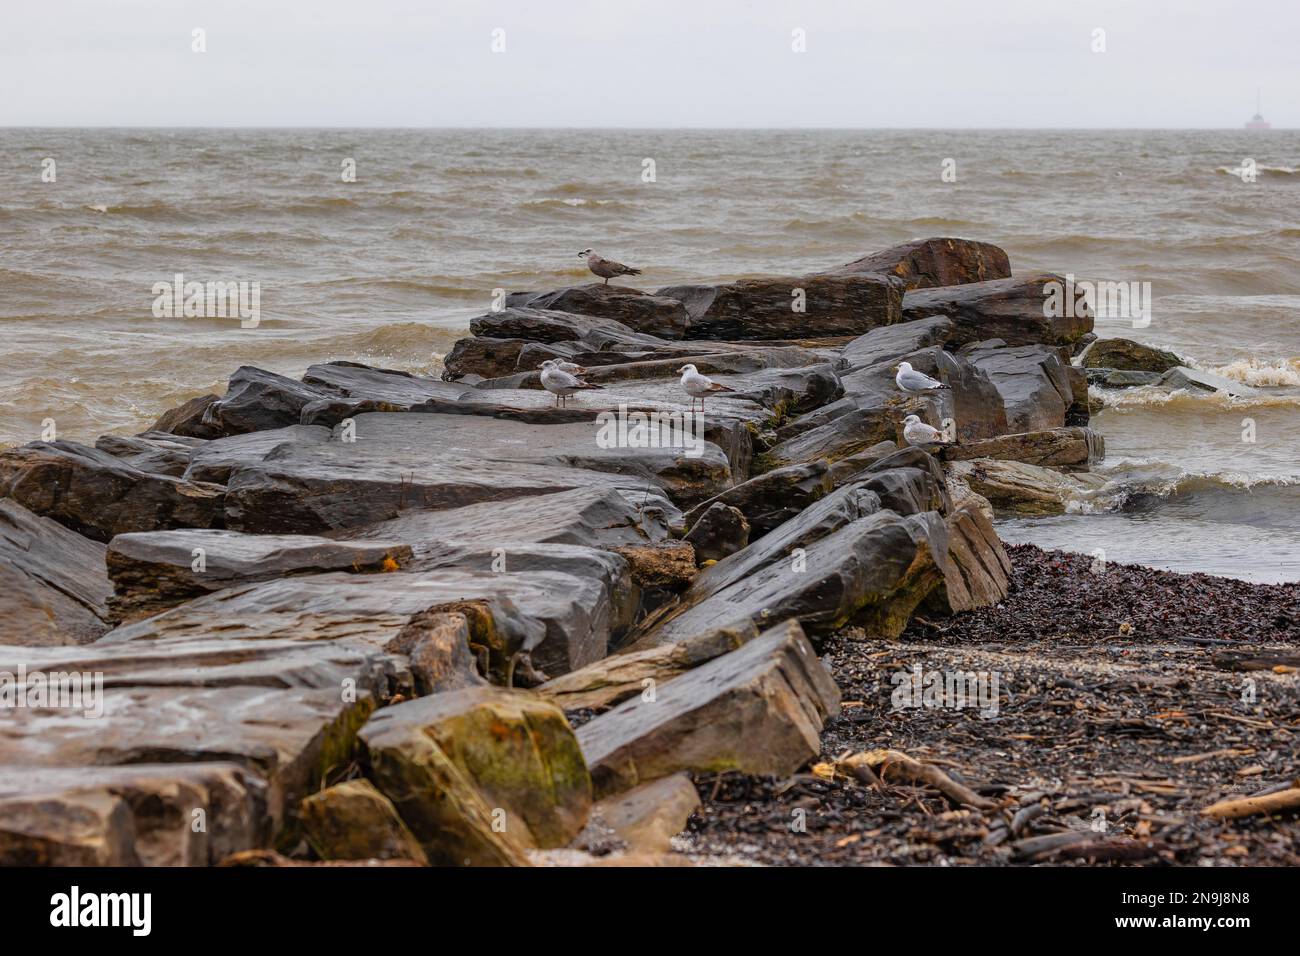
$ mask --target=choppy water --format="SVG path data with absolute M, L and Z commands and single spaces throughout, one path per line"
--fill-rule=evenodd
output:
M 1267 580 L 1300 580 L 1300 174 L 1300 132 L 1095 132 L 75 130 L 0 130 L 0 445 L 37 439 L 46 418 L 72 439 L 139 431 L 167 406 L 222 386 L 232 369 L 245 362 L 296 375 L 317 360 L 348 359 L 432 373 L 469 318 L 489 308 L 493 289 L 542 289 L 587 278 L 575 251 L 589 246 L 645 269 L 643 288 L 703 278 L 824 269 L 902 240 L 928 235 L 964 235 L 1007 248 L 1015 271 L 1050 269 L 1088 278 L 1151 282 L 1155 298 L 1151 327 L 1102 326 L 1102 335 L 1130 334 L 1261 389 L 1257 400 L 1126 392 L 1094 420 L 1107 437 L 1112 488 L 1063 518 L 1004 524 L 1007 537 L 1080 550 L 1104 549 L 1110 559 Z M 180 272 L 189 280 L 259 282 L 262 320 L 255 330 L 225 319 L 155 319 L 152 287 Z M 1258 181 L 1247 184 L 1231 173 L 1247 156 L 1257 163 Z M 957 183 L 941 182 L 941 163 L 956 160 Z M 341 182 L 341 163 L 356 160 L 357 182 Z M 1242 442 L 1243 419 L 1255 420 L 1256 443 Z M 56 182 L 40 178 L 45 158 L 55 159 Z M 642 182 L 645 158 L 654 159 L 656 182 Z

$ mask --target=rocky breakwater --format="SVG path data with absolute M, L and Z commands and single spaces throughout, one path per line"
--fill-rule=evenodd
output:
M 884 251 L 816 276 L 751 279 L 643 292 L 613 285 L 519 294 L 473 323 L 438 380 L 344 362 L 314 366 L 298 381 L 246 366 L 235 371 L 225 393 L 191 400 L 136 437 L 31 443 L 0 456 L 0 840 L 0 863 L 126 865 L 379 859 L 458 866 L 661 859 L 697 802 L 688 775 L 728 770 L 788 776 L 818 756 L 823 722 L 839 710 L 839 692 L 816 652 L 821 636 L 846 625 L 875 637 L 897 636 L 916 609 L 957 614 L 1004 598 L 1009 565 L 982 496 L 997 469 L 1081 470 L 1102 448 L 1088 429 L 1086 381 L 1069 356 L 1090 322 L 1045 319 L 1036 279 L 1012 279 L 1006 254 L 987 244 L 940 238 Z M 585 365 L 592 385 L 560 406 L 538 385 L 537 364 L 550 357 Z M 901 420 L 911 413 L 950 432 L 957 443 L 941 449 L 902 447 Z M 694 413 L 676 372 L 686 362 L 727 387 Z M 924 396 L 900 393 L 891 369 L 905 359 L 950 387 Z

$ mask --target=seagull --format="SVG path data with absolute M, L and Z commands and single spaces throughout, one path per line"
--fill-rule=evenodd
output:
M 923 373 L 914 370 L 909 362 L 904 361 L 895 367 L 897 371 L 895 382 L 901 390 L 908 394 L 920 394 L 937 389 L 945 389 L 950 387 Z
M 591 389 L 601 389 L 602 386 L 587 383 L 573 374 L 558 367 L 559 360 L 552 359 L 542 363 L 541 382 L 544 388 L 556 396 L 556 405 L 560 406 L 562 397 L 567 404 L 567 397 L 577 391 Z
M 544 361 L 537 366 L 539 369 L 556 368 L 571 375 L 580 376 L 587 374 L 588 369 L 580 365 L 562 359 L 555 358 Z
M 586 259 L 588 267 L 593 274 L 604 279 L 604 284 L 607 285 L 610 278 L 626 275 L 640 275 L 642 270 L 603 258 L 592 249 L 588 248 L 577 255 L 581 258 Z
M 940 431 L 921 421 L 917 415 L 909 415 L 904 420 L 903 436 L 910 445 L 915 446 L 952 444 L 946 441 Z
M 698 372 L 694 364 L 688 364 L 677 370 L 682 375 L 681 382 L 682 387 L 692 398 L 692 412 L 694 408 L 694 402 L 697 397 L 700 401 L 700 412 L 704 407 L 704 400 L 707 395 L 722 392 L 734 392 L 734 389 L 716 382 Z

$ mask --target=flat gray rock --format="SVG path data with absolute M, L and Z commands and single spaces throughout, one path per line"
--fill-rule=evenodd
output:
M 863 622 L 885 633 L 900 631 L 912 609 L 937 585 L 947 542 L 942 519 L 936 511 L 904 516 L 881 509 L 881 494 L 864 482 L 856 482 L 829 494 L 753 544 L 704 570 L 678 602 L 640 625 L 633 635 L 632 649 L 685 640 L 692 635 L 746 619 L 764 627 L 779 619 L 794 617 L 809 629 L 830 630 L 854 621 Z M 881 472 L 870 479 L 896 503 L 927 501 L 933 494 L 931 476 L 919 469 L 906 469 L 903 475 Z M 900 484 L 916 486 L 910 493 L 900 494 Z
M 257 774 L 229 761 L 190 764 L 139 764 L 117 767 L 50 768 L 26 766 L 0 766 L 0 817 L 4 822 L 4 837 L 0 842 L 0 866 L 32 866 L 159 867 L 215 865 L 232 853 L 263 846 L 273 838 L 266 813 L 267 785 Z M 202 818 L 204 827 L 187 825 Z
M 331 429 L 321 426 L 290 425 L 285 427 L 253 432 L 216 439 L 192 450 L 183 476 L 189 480 L 225 484 L 236 467 L 263 461 L 282 445 L 299 443 L 317 444 L 330 440 Z
M 320 445 L 292 445 L 279 449 L 272 459 L 237 469 L 229 481 L 226 526 L 256 533 L 314 533 L 388 520 L 409 509 L 437 510 L 482 502 L 532 496 L 579 488 L 621 490 L 654 498 L 660 508 L 665 494 L 687 501 L 703 499 L 731 483 L 731 473 L 725 454 L 709 441 L 698 442 L 699 456 L 687 454 L 687 436 L 668 430 L 653 430 L 661 447 L 600 448 L 595 422 L 537 426 L 492 417 L 432 414 L 374 413 L 355 418 L 355 442 L 336 440 Z
M 561 311 L 618 320 L 634 330 L 669 339 L 681 338 L 688 324 L 688 315 L 682 303 L 674 299 L 650 294 L 625 286 L 613 286 L 597 282 L 543 293 L 511 293 L 506 300 L 506 306 Z
M 73 442 L 59 441 L 33 443 L 0 453 L 0 496 L 10 497 L 34 513 L 54 519 L 66 527 L 95 540 L 104 541 L 119 533 L 178 527 L 220 527 L 225 489 L 213 484 L 194 482 L 138 470 L 105 452 Z
M 104 569 L 105 546 L 74 533 L 53 520 L 37 516 L 13 500 L 0 498 L 0 621 L 0 643 L 45 646 L 89 643 L 109 629 L 107 601 L 113 590 Z
M 394 541 L 345 542 L 304 535 L 249 535 L 233 530 L 178 530 L 124 534 L 111 539 L 105 560 L 116 591 L 112 604 L 115 615 L 129 620 L 148 615 L 199 595 L 250 582 L 291 575 L 333 571 L 374 572 L 408 566 L 412 557 L 411 546 Z
M 285 427 L 299 423 L 303 408 L 310 403 L 328 397 L 329 392 L 253 366 L 240 366 L 230 378 L 226 394 L 206 408 L 202 421 L 214 427 L 222 436 Z
M 1049 316 L 1049 298 L 1055 283 L 1064 288 L 1066 278 L 1051 274 L 1039 274 L 910 291 L 903 297 L 902 316 L 904 321 L 942 315 L 951 319 L 955 325 L 948 342 L 954 346 L 998 337 L 1011 346 L 1035 344 L 1070 345 L 1093 329 L 1093 317 L 1083 302 L 1078 303 L 1075 316 Z
M 820 735 L 826 718 L 839 714 L 840 694 L 824 665 L 817 658 L 798 624 L 788 620 L 737 649 L 656 687 L 653 701 L 637 696 L 583 725 L 577 733 L 597 797 L 604 797 L 683 770 L 789 775 L 820 753 Z
M 1166 371 L 1158 383 L 1169 389 L 1185 389 L 1193 391 L 1218 391 L 1234 396 L 1244 396 L 1258 394 L 1256 389 L 1244 384 L 1210 372 L 1180 366 Z
M 438 511 L 407 511 L 388 521 L 334 533 L 334 537 L 342 539 L 370 538 L 395 540 L 414 546 L 441 541 L 491 543 L 565 544 L 604 548 L 663 540 L 670 536 L 661 514 L 641 510 L 642 496 L 613 490 L 577 488 L 564 491 L 506 501 L 491 501 Z
M 749 278 L 726 284 L 678 286 L 661 289 L 655 294 L 683 302 L 691 320 L 685 336 L 692 339 L 776 339 L 793 340 L 833 336 L 859 335 L 872 328 L 900 322 L 903 285 L 899 279 L 873 274 Z M 795 306 L 801 291 L 803 309 L 796 312 Z
M 106 435 L 100 437 L 95 444 L 96 448 L 122 460 L 126 464 L 138 470 L 158 474 L 181 477 L 188 466 L 193 446 L 180 441 L 140 436 L 132 437 Z

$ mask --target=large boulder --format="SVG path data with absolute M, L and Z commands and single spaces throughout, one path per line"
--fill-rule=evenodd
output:
M 592 782 L 579 745 L 561 710 L 531 694 L 488 688 L 445 692 L 380 710 L 360 732 L 372 780 L 393 803 L 434 864 L 485 863 L 495 865 L 518 862 L 522 848 L 563 846 L 581 831 L 592 803 Z
M 251 639 L 320 640 L 383 651 L 398 636 L 414 615 L 439 611 L 463 613 L 471 623 L 471 647 L 480 657 L 484 673 L 503 683 L 513 657 L 526 653 L 535 667 L 551 676 L 597 661 L 607 653 L 620 596 L 612 590 L 623 578 L 577 576 L 553 570 L 509 572 L 449 567 L 432 573 L 400 571 L 369 576 L 340 572 L 296 576 L 229 588 L 188 602 L 144 620 L 120 627 L 101 639 L 100 644 L 187 637 L 203 632 Z
M 177 477 L 183 476 L 196 446 L 194 439 L 182 440 L 173 440 L 166 438 L 127 437 L 123 436 L 105 435 L 96 440 L 95 447 L 121 460 L 131 467 L 141 471 Z
M 796 617 L 806 628 L 827 631 L 855 622 L 892 637 L 901 631 L 913 609 L 938 584 L 946 552 L 946 536 L 942 518 L 936 510 L 904 516 L 881 508 L 881 491 L 902 508 L 912 501 L 931 501 L 938 493 L 931 473 L 913 468 L 884 471 L 831 493 L 745 549 L 705 569 L 678 602 L 642 623 L 634 634 L 633 650 L 683 640 L 701 632 L 746 619 L 764 627 L 774 620 Z
M 909 355 L 931 347 L 944 345 L 952 335 L 955 327 L 952 320 L 944 316 L 932 316 L 927 318 L 911 319 L 895 324 L 874 329 L 852 340 L 842 348 L 841 354 L 850 367 L 843 373 L 845 377 L 857 370 L 879 366 L 892 366 Z
M 53 520 L 35 515 L 11 499 L 0 499 L 0 621 L 0 643 L 42 646 L 90 643 L 109 629 L 106 601 L 113 591 L 104 569 L 105 546 L 74 533 Z
M 601 351 L 612 348 L 652 352 L 658 346 L 671 344 L 656 336 L 640 333 L 614 319 L 582 315 L 556 310 L 510 307 L 471 319 L 470 330 L 474 336 L 498 339 L 517 339 L 532 343 L 557 343 L 580 341 L 591 351 Z
M 691 320 L 685 336 L 694 339 L 763 339 L 792 340 L 862 334 L 872 328 L 900 321 L 902 281 L 874 274 L 744 279 L 729 284 L 682 286 L 661 289 L 657 294 L 683 302 Z
M 583 725 L 577 733 L 597 797 L 602 797 L 684 770 L 715 772 L 734 770 L 755 774 L 789 775 L 820 752 L 820 735 L 826 718 L 839 714 L 839 693 L 826 667 L 818 660 L 797 622 L 786 621 L 744 645 L 656 688 L 653 698 L 634 697 Z
M 242 639 L 209 617 L 174 640 L 136 644 L 105 639 L 86 647 L 26 648 L 0 647 L 0 671 L 26 676 L 10 691 L 25 696 L 26 706 L 6 708 L 6 733 L 0 736 L 0 766 L 32 771 L 58 767 L 78 769 L 146 763 L 175 764 L 178 779 L 185 764 L 234 762 L 265 782 L 259 827 L 271 836 L 292 829 L 300 799 L 319 786 L 321 777 L 351 762 L 355 730 L 381 699 L 391 696 L 403 683 L 403 671 L 396 657 L 346 642 Z
M 407 544 L 378 541 L 342 542 L 317 537 L 293 535 L 250 535 L 235 531 L 211 529 L 129 533 L 113 537 L 106 552 L 106 565 L 116 591 L 112 604 L 115 615 L 128 620 L 151 614 L 197 596 L 241 584 L 293 575 L 335 571 L 370 572 L 395 570 L 408 564 L 413 552 Z
M 973 459 L 953 462 L 948 471 L 950 481 L 957 483 L 988 500 L 997 511 L 1025 515 L 1057 515 L 1065 513 L 1069 507 L 1083 505 L 1107 484 L 1106 479 L 1097 475 L 1086 473 L 1067 474 L 1047 467 L 1019 462 L 990 459 Z
M 696 561 L 701 563 L 718 560 L 744 548 L 749 544 L 751 528 L 743 512 L 732 506 L 719 502 L 713 502 L 692 525 L 684 539 L 693 546 Z
M 764 468 L 777 468 L 822 461 L 833 463 L 858 454 L 881 442 L 896 438 L 902 420 L 914 410 L 906 397 L 899 393 L 882 405 L 871 402 L 858 403 L 851 399 L 845 399 L 845 409 L 833 409 L 839 414 L 830 415 L 831 408 L 820 410 L 827 413 L 825 421 L 819 421 L 822 416 L 818 411 L 792 422 L 777 436 L 789 434 L 759 457 L 758 461 Z
M 1176 354 L 1122 338 L 1097 340 L 1084 354 L 1081 364 L 1087 368 L 1101 368 L 1118 370 L 1163 373 L 1184 364 Z
M 1065 427 L 1051 430 L 999 436 L 995 438 L 946 446 L 941 452 L 946 461 L 957 461 L 978 458 L 987 458 L 1022 462 L 1036 465 L 1056 467 L 1083 467 L 1104 457 L 1104 440 L 1100 434 L 1087 427 Z
M 650 688 L 710 660 L 734 650 L 758 635 L 758 630 L 750 621 L 743 621 L 733 626 L 725 626 L 698 634 L 676 643 L 653 646 L 644 649 L 620 652 L 542 684 L 533 690 L 567 711 L 607 708 L 634 696 L 646 693 Z
M 191 450 L 183 475 L 187 480 L 226 484 L 233 470 L 241 466 L 260 462 L 272 456 L 280 446 L 300 443 L 317 444 L 331 440 L 331 429 L 318 425 L 292 425 L 284 427 L 240 434 L 213 440 Z
M 643 495 L 611 489 L 575 488 L 563 491 L 503 501 L 489 501 L 436 511 L 405 511 L 386 522 L 343 530 L 334 536 L 345 539 L 360 538 L 389 539 L 415 546 L 438 542 L 464 542 L 562 544 L 606 548 L 664 540 L 671 532 L 659 513 L 642 509 Z
M 542 293 L 514 293 L 507 296 L 506 307 L 554 310 L 617 320 L 635 331 L 670 339 L 682 338 L 689 321 L 686 310 L 680 301 L 660 295 L 651 295 L 626 286 L 611 286 L 600 282 Z
M 1167 389 L 1209 392 L 1220 392 L 1236 397 L 1250 396 L 1258 394 L 1256 389 L 1220 375 L 1202 370 L 1180 366 L 1167 370 L 1158 383 Z
M 226 394 L 207 408 L 204 414 L 204 422 L 212 424 L 224 435 L 279 428 L 300 423 L 303 407 L 328 396 L 328 392 L 284 376 L 251 366 L 240 366 L 230 378 Z
M 187 764 L 137 763 L 125 766 L 80 766 L 76 767 L 0 766 L 0 867 L 212 866 L 231 854 L 264 845 L 271 838 L 266 811 L 266 783 L 255 773 L 236 764 L 215 759 L 210 762 Z
M 451 384 L 443 381 L 415 375 L 405 371 L 372 367 L 352 362 L 337 361 L 310 366 L 303 377 L 303 383 L 338 395 L 344 398 L 369 402 L 379 410 L 398 411 L 434 399 L 455 400 L 467 392 L 468 386 Z
M 453 382 L 473 375 L 486 379 L 508 376 L 520 370 L 520 355 L 527 343 L 525 339 L 482 336 L 470 336 L 459 338 L 444 358 L 444 380 Z
M 0 496 L 7 496 L 38 515 L 46 516 L 94 540 L 105 541 L 119 533 L 180 527 L 208 528 L 222 525 L 225 489 L 220 486 L 141 471 L 107 453 L 73 442 L 36 442 L 0 453 Z
M 1063 276 L 1041 274 L 911 291 L 904 298 L 902 310 L 904 321 L 942 315 L 952 319 L 954 327 L 949 342 L 954 346 L 998 337 L 1011 346 L 1034 344 L 1069 345 L 1093 329 L 1093 317 L 1085 302 L 1080 301 L 1072 308 L 1057 303 L 1068 284 Z
M 660 448 L 598 446 L 599 425 L 591 421 L 537 427 L 503 418 L 448 414 L 371 413 L 355 418 L 355 442 L 336 441 L 315 445 L 296 444 L 280 449 L 272 459 L 236 469 L 227 487 L 227 527 L 255 533 L 316 533 L 391 520 L 408 510 L 441 510 L 490 501 L 503 501 L 583 488 L 595 495 L 602 490 L 620 490 L 639 497 L 651 511 L 676 512 L 664 497 L 665 492 L 688 502 L 705 498 L 731 483 L 727 459 L 716 445 L 701 440 L 698 455 L 688 454 L 681 436 L 657 430 Z
M 622 850 L 634 854 L 663 854 L 671 849 L 672 838 L 685 829 L 689 817 L 700 805 L 699 795 L 688 774 L 678 773 L 652 781 L 627 791 L 610 796 L 593 804 L 587 826 L 574 842 L 575 847 L 593 852 L 600 851 Z
M 1059 350 L 1051 346 L 1033 345 L 1006 347 L 993 343 L 981 343 L 966 350 L 966 356 L 994 385 L 1004 404 L 1008 432 L 1017 433 L 1043 431 L 1087 422 L 1087 375 L 1063 358 Z M 994 437 L 980 434 L 980 438 Z
M 150 432 L 165 433 L 202 439 L 211 439 L 220 437 L 223 433 L 220 427 L 208 418 L 208 409 L 221 399 L 214 394 L 206 394 L 191 399 L 179 406 L 163 413 L 150 428 Z
M 306 837 L 318 857 L 323 860 L 404 859 L 426 864 L 427 859 L 422 848 L 398 815 L 392 804 L 369 781 L 358 779 L 326 788 L 304 799 L 301 804 L 300 815 Z
M 944 237 L 914 240 L 861 258 L 833 270 L 832 274 L 878 273 L 892 275 L 902 279 L 907 290 L 980 282 L 1009 278 L 1011 274 L 1009 259 L 1005 251 L 990 243 Z
M 927 600 L 927 605 L 948 613 L 957 613 L 997 604 L 1005 598 L 1009 590 L 1010 560 L 988 516 L 982 512 L 976 498 L 972 496 L 959 503 L 947 517 L 949 556 L 942 584 Z
M 818 460 L 775 468 L 726 490 L 687 511 L 685 517 L 688 527 L 694 527 L 709 509 L 719 505 L 734 507 L 744 516 L 755 540 L 804 510 L 809 505 L 833 490 L 827 461 Z

